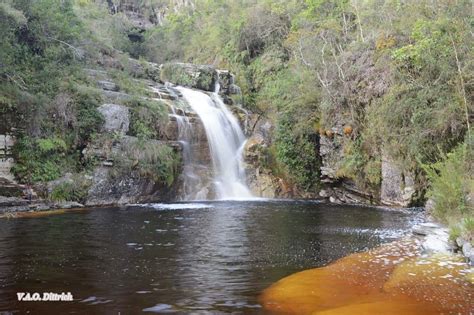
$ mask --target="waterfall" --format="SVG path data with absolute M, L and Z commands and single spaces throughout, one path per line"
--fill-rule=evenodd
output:
M 209 147 L 213 170 L 213 176 L 212 180 L 214 185 L 216 199 L 242 199 L 251 198 L 252 195 L 245 182 L 245 173 L 242 161 L 242 152 L 246 140 L 237 120 L 228 109 L 218 94 L 220 85 L 216 85 L 216 91 L 210 95 L 203 92 L 183 87 L 177 87 L 189 105 L 202 121 L 206 134 Z M 191 172 L 185 175 L 185 186 L 187 181 L 197 176 L 189 166 L 194 164 L 188 157 L 184 156 L 185 171 Z M 199 192 L 195 194 L 194 199 L 206 199 L 207 192 L 205 187 L 195 187 L 193 189 L 200 188 Z

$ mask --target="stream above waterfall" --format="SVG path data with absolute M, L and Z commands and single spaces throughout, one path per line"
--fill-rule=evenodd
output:
M 322 266 L 351 253 L 361 251 L 401 237 L 420 218 L 416 212 L 341 205 L 331 205 L 308 201 L 284 201 L 213 202 L 202 202 L 148 205 L 76 211 L 52 216 L 0 220 L 0 311 L 30 311 L 34 313 L 110 313 L 135 314 L 145 311 L 156 312 L 205 313 L 230 312 L 259 313 L 263 311 L 257 297 L 265 288 L 284 277 L 301 270 Z M 49 303 L 17 303 L 16 292 L 71 292 L 75 302 Z

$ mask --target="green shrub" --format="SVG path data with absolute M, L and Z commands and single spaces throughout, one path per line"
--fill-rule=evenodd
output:
M 118 86 L 120 90 L 130 95 L 140 97 L 151 96 L 150 92 L 151 93 L 143 82 L 135 79 L 129 74 L 124 71 L 115 70 L 110 72 L 113 80 Z
M 168 119 L 167 105 L 158 101 L 151 101 L 140 98 L 136 98 L 129 100 L 126 104 L 131 108 L 130 127 L 130 135 L 135 136 L 141 139 L 148 139 L 159 138 L 161 127 L 167 123 Z
M 353 180 L 357 186 L 366 189 L 370 188 L 375 189 L 378 187 L 381 181 L 381 161 L 379 156 L 372 156 L 367 153 L 363 145 L 363 139 L 360 137 L 355 140 L 347 140 L 344 145 L 344 155 L 336 175 L 339 177 L 345 177 Z
M 86 181 L 76 178 L 71 182 L 64 182 L 54 187 L 50 195 L 50 199 L 54 201 L 74 201 L 82 203 L 85 199 L 87 197 L 88 189 L 91 184 Z
M 40 152 L 43 153 L 64 152 L 67 150 L 67 146 L 64 140 L 56 137 L 52 137 L 54 138 L 41 139 L 37 139 L 37 144 Z
M 472 157 L 472 153 L 468 155 L 467 144 L 461 144 L 437 162 L 423 167 L 426 172 L 430 183 L 430 187 L 427 195 L 434 200 L 435 206 L 432 214 L 442 221 L 448 223 L 452 220 L 458 220 L 465 217 L 474 215 L 473 205 L 468 203 L 468 198 L 474 187 L 474 175 L 469 165 L 469 157 Z
M 125 175 L 129 176 L 134 171 L 138 173 L 142 177 L 151 179 L 156 182 L 169 187 L 174 183 L 178 176 L 180 161 L 179 155 L 170 147 L 165 144 L 153 141 L 147 141 L 139 140 L 129 142 L 124 145 L 123 150 L 124 154 L 114 154 L 113 159 L 115 164 L 113 176 L 121 175 Z
M 16 162 L 12 169 L 12 171 L 19 180 L 24 183 L 29 183 L 50 181 L 58 178 L 67 170 L 74 169 L 78 156 L 73 154 L 66 155 L 67 149 L 65 141 L 57 137 L 41 139 L 35 139 L 24 136 L 17 141 L 13 148 L 13 152 Z
M 460 235 L 469 239 L 472 241 L 474 234 L 474 201 L 469 199 L 474 195 L 474 172 L 472 164 L 473 156 L 472 148 L 466 142 L 455 148 L 453 151 L 443 156 L 441 160 L 435 163 L 423 166 L 426 172 L 430 183 L 430 187 L 428 191 L 428 196 L 433 199 L 434 203 L 433 215 L 442 222 L 446 223 L 450 226 L 452 234 Z
M 90 91 L 90 90 L 78 89 L 75 94 L 76 118 L 76 123 L 73 127 L 78 138 L 77 145 L 83 145 L 90 140 L 92 134 L 99 131 L 104 122 L 104 119 L 102 115 L 97 109 L 102 102 L 101 95 Z
M 292 121 L 287 117 L 281 116 L 276 129 L 276 155 L 277 159 L 285 168 L 285 175 L 294 181 L 305 190 L 309 190 L 318 186 L 320 173 L 319 169 L 320 163 L 319 157 L 317 151 L 316 135 L 297 129 Z

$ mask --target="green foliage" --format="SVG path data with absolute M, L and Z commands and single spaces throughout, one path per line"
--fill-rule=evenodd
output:
M 276 129 L 276 158 L 285 166 L 286 176 L 292 179 L 301 187 L 306 190 L 313 188 L 318 185 L 319 179 L 319 169 L 320 163 L 316 148 L 316 141 L 314 133 L 307 133 L 296 129 L 294 123 L 289 116 L 284 116 L 279 118 L 279 123 Z
M 471 201 L 467 201 L 474 190 L 474 173 L 472 169 L 472 148 L 468 148 L 467 144 L 462 144 L 457 147 L 451 152 L 444 156 L 442 160 L 424 167 L 431 184 L 427 195 L 433 199 L 435 206 L 433 211 L 433 215 L 445 223 L 453 223 L 463 218 L 472 218 L 474 215 L 474 207 Z
M 130 124 L 130 135 L 136 136 L 141 139 L 148 139 L 159 138 L 163 126 L 167 123 L 168 119 L 167 105 L 158 101 L 153 100 L 153 101 L 140 98 L 135 98 L 128 101 L 127 104 L 131 109 Z
M 187 69 L 186 64 L 172 63 L 170 64 L 163 64 L 161 68 L 161 80 L 165 82 L 167 81 L 179 85 L 194 87 L 205 90 L 209 91 L 213 91 L 215 83 L 217 79 L 215 71 L 213 68 L 205 66 L 200 66 L 199 70 L 197 74 L 190 72 L 193 70 Z
M 339 177 L 351 178 L 357 186 L 367 189 L 370 188 L 377 188 L 381 181 L 381 164 L 380 157 L 376 156 L 377 157 L 370 156 L 365 149 L 363 139 L 360 137 L 355 140 L 348 139 L 344 145 L 344 156 L 341 162 L 341 165 L 336 174 Z
M 64 152 L 67 150 L 67 146 L 64 140 L 60 139 L 61 138 L 53 137 L 55 138 L 39 139 L 36 141 L 38 146 L 39 151 L 43 154 L 51 153 L 56 152 Z
M 157 183 L 169 187 L 174 183 L 176 178 L 180 175 L 178 173 L 180 162 L 179 157 L 171 147 L 161 143 L 148 141 L 146 142 L 139 140 L 140 141 L 128 142 L 124 148 L 125 156 L 117 155 L 113 157 L 114 161 L 117 165 L 113 171 L 125 173 L 128 177 L 131 172 L 136 172 L 142 177 L 151 179 Z
M 77 176 L 71 181 L 65 181 L 57 185 L 53 188 L 49 197 L 52 200 L 57 202 L 60 201 L 73 201 L 81 203 L 83 202 L 87 196 L 88 192 L 88 188 L 90 187 L 90 182 L 79 176 Z
M 186 72 L 184 67 L 178 64 L 165 64 L 162 66 L 161 73 L 161 80 L 164 81 L 172 82 L 179 85 L 189 86 L 193 86 L 194 80 L 190 75 Z
M 66 156 L 67 149 L 65 141 L 57 137 L 42 139 L 34 139 L 26 137 L 19 139 L 13 149 L 16 163 L 12 169 L 13 174 L 23 183 L 30 183 L 50 181 L 56 179 L 62 175 L 65 171 L 69 170 L 75 166 L 74 159 L 79 157 L 74 155 Z
M 123 71 L 116 70 L 111 72 L 113 82 L 117 84 L 120 90 L 130 95 L 139 97 L 143 97 L 149 95 L 150 93 L 148 89 L 143 82 L 137 80 L 133 78 L 127 73 Z
M 75 90 L 74 100 L 76 109 L 76 115 L 75 124 L 72 126 L 77 136 L 77 143 L 80 147 L 90 140 L 91 135 L 99 131 L 104 122 L 104 118 L 96 108 L 101 104 L 102 100 L 100 95 L 88 89 L 79 88 Z

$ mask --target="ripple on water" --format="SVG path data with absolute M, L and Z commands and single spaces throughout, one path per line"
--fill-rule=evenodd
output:
M 311 269 L 288 276 L 265 290 L 261 297 L 262 303 L 267 310 L 291 314 L 335 314 L 339 315 L 350 314 L 411 314 L 415 315 L 448 314 L 469 314 L 474 308 L 474 287 L 469 274 L 465 272 L 468 267 L 459 256 L 440 256 L 420 257 L 420 243 L 410 240 L 403 240 L 381 246 L 371 251 L 349 255 L 326 267 Z
M 165 313 L 172 313 L 178 311 L 174 309 L 172 305 L 166 304 L 157 304 L 157 305 L 147 308 L 143 309 L 143 312 Z
M 150 208 L 153 208 L 159 210 L 174 210 L 193 209 L 200 209 L 213 208 L 213 206 L 209 204 L 201 203 L 174 203 L 170 204 L 160 203 L 151 203 L 149 204 L 142 204 L 132 205 L 134 206 Z

